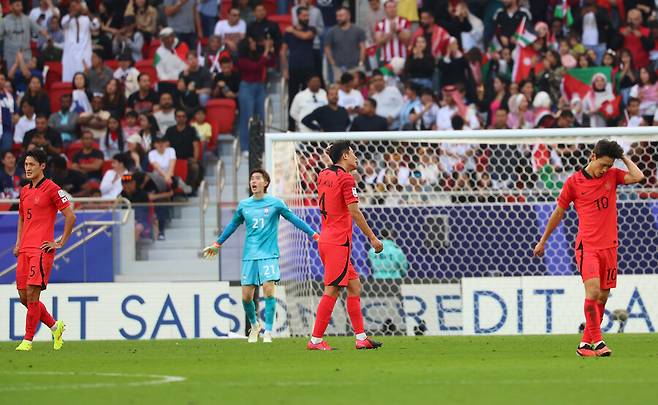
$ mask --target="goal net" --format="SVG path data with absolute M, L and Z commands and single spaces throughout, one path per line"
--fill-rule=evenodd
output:
M 316 190 L 317 174 L 331 164 L 325 149 L 335 140 L 350 140 L 359 158 L 359 168 L 353 173 L 359 192 L 359 205 L 376 235 L 385 242 L 384 252 L 376 256 L 360 230 L 354 225 L 352 261 L 363 282 L 362 305 L 367 332 L 379 334 L 522 333 L 576 333 L 582 320 L 582 285 L 576 269 L 574 243 L 578 225 L 575 210 L 571 207 L 547 244 L 544 258 L 536 258 L 531 254 L 555 206 L 555 201 L 567 177 L 587 164 L 596 141 L 606 138 L 618 141 L 648 179 L 640 185 L 618 187 L 619 274 L 633 281 L 635 275 L 654 274 L 658 268 L 656 245 L 658 185 L 655 166 L 658 159 L 658 130 L 649 127 L 497 131 L 350 133 L 304 133 L 266 134 L 266 162 L 272 177 L 270 192 L 281 198 L 305 221 L 319 231 L 320 221 Z M 323 270 L 315 243 L 284 221 L 279 232 L 282 283 L 285 287 L 288 324 L 293 335 L 310 335 L 323 284 Z M 623 312 L 642 319 L 643 300 L 634 292 L 619 288 L 619 302 L 612 301 L 603 323 L 604 331 L 623 328 Z M 344 305 L 338 302 L 327 334 L 349 335 L 353 332 Z M 647 320 L 638 319 L 637 328 L 645 327 Z M 626 168 L 620 160 L 615 166 Z

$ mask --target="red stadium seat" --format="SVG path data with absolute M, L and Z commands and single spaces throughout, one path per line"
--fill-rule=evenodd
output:
M 119 61 L 117 60 L 108 60 L 104 62 L 104 64 L 114 71 L 118 69 L 119 65 Z
M 188 173 L 188 161 L 185 159 L 177 159 L 176 162 L 174 171 L 174 175 L 181 178 L 184 181 L 186 181 Z
M 104 175 L 108 170 L 112 169 L 112 160 L 105 160 L 103 163 L 102 170 L 102 174 Z
M 13 143 L 12 146 L 11 150 L 15 157 L 18 158 L 23 152 L 23 145 L 20 143 Z
M 206 106 L 206 119 L 208 123 L 210 123 L 212 130 L 211 137 L 206 148 L 211 151 L 215 150 L 217 143 L 218 135 L 233 135 L 233 128 L 236 116 L 236 105 L 234 100 L 230 99 L 210 99 Z
M 48 67 L 48 71 L 46 75 L 44 87 L 45 87 L 46 91 L 49 91 L 53 84 L 57 82 L 61 82 L 62 78 L 62 73 L 63 71 L 61 62 L 57 61 L 50 61 L 43 64 Z
M 280 32 L 283 34 L 288 27 L 292 25 L 292 16 L 289 14 L 286 14 L 282 15 L 269 15 L 268 18 L 269 20 L 278 24 L 279 26 Z
M 268 16 L 271 16 L 276 14 L 278 10 L 277 4 L 277 0 L 263 0 L 262 3 L 265 7 L 267 11 Z
M 232 2 L 228 1 L 222 1 L 220 5 L 220 19 L 226 19 L 228 15 L 228 13 L 232 5 Z
M 61 107 L 61 96 L 67 94 L 72 94 L 72 84 L 69 82 L 54 82 L 48 92 L 49 92 L 51 111 L 54 112 L 59 111 Z
M 145 59 L 154 59 L 157 50 L 161 43 L 158 39 L 153 39 L 150 43 L 148 47 L 148 50 Z
M 153 59 L 148 59 L 146 60 L 139 61 L 135 63 L 135 68 L 141 73 L 148 73 L 151 78 L 152 85 L 155 85 L 157 82 L 157 72 L 155 68 Z
M 74 156 L 83 149 L 83 145 L 82 145 L 81 141 L 77 140 L 73 142 L 72 142 L 67 148 L 65 152 L 66 155 L 69 160 L 72 161 Z M 100 144 L 99 146 L 98 142 L 94 142 L 94 148 L 96 149 L 100 149 Z M 104 164 L 107 163 L 106 161 Z

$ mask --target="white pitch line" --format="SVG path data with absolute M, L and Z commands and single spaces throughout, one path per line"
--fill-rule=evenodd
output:
M 36 390 L 65 389 L 83 389 L 98 388 L 131 387 L 166 384 L 185 381 L 186 377 L 165 375 L 145 374 L 117 373 L 89 372 L 71 372 L 49 371 L 18 371 L 14 372 L 6 371 L 0 371 L 1 374 L 18 375 L 33 375 L 88 376 L 110 377 L 133 378 L 148 378 L 152 380 L 146 381 L 120 383 L 120 382 L 69 384 L 45 385 L 14 386 L 0 387 L 0 392 Z

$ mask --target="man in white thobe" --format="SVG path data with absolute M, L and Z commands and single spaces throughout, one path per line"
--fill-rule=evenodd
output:
M 62 61 L 62 67 L 63 71 L 62 78 L 62 82 L 71 82 L 76 72 L 84 72 L 86 67 L 91 67 L 92 46 L 91 39 L 91 28 L 92 22 L 87 15 L 88 11 L 85 7 L 84 12 L 80 0 L 72 0 L 69 9 L 69 14 L 63 17 L 61 22 L 65 37 Z

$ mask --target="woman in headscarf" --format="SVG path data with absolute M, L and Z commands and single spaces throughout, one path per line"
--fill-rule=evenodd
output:
M 583 112 L 590 117 L 590 127 L 605 127 L 607 123 L 605 117 L 599 112 L 604 103 L 615 101 L 615 96 L 612 90 L 612 87 L 605 74 L 599 73 L 593 75 L 591 82 L 592 89 L 588 92 L 583 101 Z

